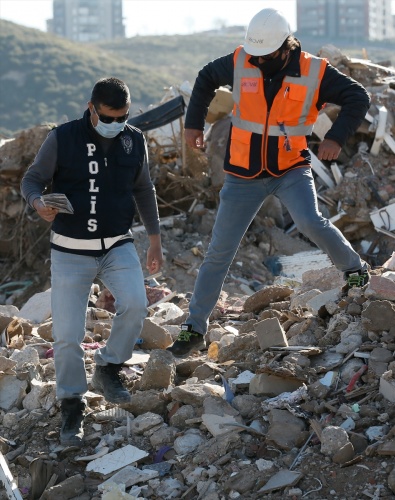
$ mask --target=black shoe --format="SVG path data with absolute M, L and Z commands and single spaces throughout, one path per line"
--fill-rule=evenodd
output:
M 368 284 L 370 279 L 370 275 L 367 269 L 363 270 L 362 269 L 354 272 L 346 272 L 345 274 L 346 284 L 345 286 L 346 290 L 347 290 L 354 287 L 361 288 Z
M 190 325 L 184 324 L 180 326 L 182 327 L 181 331 L 176 341 L 169 347 L 165 350 L 171 351 L 174 356 L 182 356 L 188 354 L 193 351 L 205 349 L 206 347 L 205 341 L 203 335 L 194 331 Z
M 131 400 L 131 395 L 124 387 L 120 377 L 120 373 L 122 366 L 121 364 L 109 364 L 105 366 L 96 365 L 95 371 L 91 383 L 94 389 L 100 393 L 103 394 L 107 402 L 118 404 L 129 403 Z
M 62 422 L 60 434 L 60 441 L 63 446 L 76 446 L 81 447 L 83 444 L 84 435 L 83 426 L 83 421 L 84 417 L 83 414 L 86 407 L 85 402 L 78 398 L 71 398 L 61 400 L 61 406 Z

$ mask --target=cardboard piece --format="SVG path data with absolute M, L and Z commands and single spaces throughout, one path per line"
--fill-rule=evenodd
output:
M 233 99 L 231 91 L 224 87 L 220 87 L 220 88 L 216 90 L 216 94 L 210 104 L 207 115 L 206 120 L 207 123 L 213 123 L 228 115 L 233 109 Z

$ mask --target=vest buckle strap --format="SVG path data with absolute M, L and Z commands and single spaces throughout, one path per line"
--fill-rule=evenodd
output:
M 286 151 L 291 151 L 291 146 L 289 138 L 283 122 L 281 122 L 280 124 L 279 122 L 279 127 L 285 138 L 284 142 L 284 146 L 283 146 Z

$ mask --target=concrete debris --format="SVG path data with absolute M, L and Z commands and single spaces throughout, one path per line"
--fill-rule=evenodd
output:
M 6 492 L 8 500 L 22 500 L 22 496 L 14 479 L 11 473 L 7 463 L 1 451 L 0 452 L 0 480 Z
M 298 483 L 302 476 L 300 473 L 286 470 L 282 470 L 284 471 L 280 471 L 276 474 L 267 482 L 265 486 L 261 488 L 258 492 L 262 494 L 265 493 L 270 493 L 270 492 L 292 486 Z M 291 489 L 288 491 L 292 491 Z
M 334 66 L 361 82 L 371 94 L 372 106 L 357 134 L 346 143 L 336 164 L 314 160 L 314 172 L 321 211 L 339 227 L 372 269 L 371 281 L 364 289 L 343 290 L 343 274 L 297 233 L 286 209 L 270 196 L 245 235 L 211 316 L 206 342 L 208 350 L 189 357 L 176 359 L 164 349 L 172 343 L 185 319 L 195 278 L 209 242 L 223 177 L 222 162 L 230 120 L 231 92 L 221 88 L 209 109 L 206 152 L 187 150 L 181 136 L 182 120 L 145 133 L 150 146 L 150 168 L 158 196 L 165 261 L 161 274 L 145 278 L 149 313 L 131 359 L 125 363 L 122 373 L 133 400 L 121 408 L 109 404 L 89 386 L 85 424 L 86 442 L 82 450 L 59 445 L 60 409 L 55 394 L 48 244 L 48 226 L 23 205 L 18 183 L 48 132 L 48 125 L 24 131 L 1 147 L 0 180 L 0 370 L 0 477 L 7 498 L 151 499 L 220 500 L 228 498 L 327 498 L 336 496 L 349 499 L 392 497 L 395 491 L 395 470 L 389 457 L 395 456 L 395 358 L 395 231 L 394 70 L 368 61 L 348 58 L 334 46 L 323 46 L 319 55 L 328 58 Z M 110 292 L 96 283 L 91 290 L 83 345 L 89 383 L 94 371 L 94 350 L 107 342 L 114 316 L 114 302 Z M 329 103 L 322 111 L 313 134 L 312 157 L 339 110 Z M 169 89 L 161 103 L 181 94 L 188 106 L 190 86 L 186 83 Z M 134 229 L 136 246 L 143 260 L 148 243 L 138 220 Z
M 327 496 L 337 483 L 330 470 L 354 469 L 368 461 L 372 477 L 383 478 L 382 459 L 395 455 L 395 438 L 390 423 L 395 415 L 395 329 L 395 299 L 390 288 L 382 285 L 394 281 L 382 275 L 394 272 L 380 266 L 372 270 L 372 284 L 360 289 L 329 288 L 328 277 L 335 271 L 332 267 L 305 273 L 296 288 L 274 285 L 265 285 L 251 296 L 222 294 L 211 319 L 208 344 L 218 344 L 218 361 L 209 361 L 205 350 L 198 356 L 174 359 L 163 347 L 146 343 L 138 344 L 124 371 L 127 386 L 133 395 L 132 401 L 122 408 L 114 407 L 90 390 L 86 396 L 89 409 L 85 423 L 87 439 L 83 450 L 65 448 L 59 445 L 60 412 L 54 393 L 53 359 L 48 356 L 53 344 L 39 337 L 40 327 L 20 317 L 17 308 L 3 314 L 5 330 L 19 325 L 20 348 L 14 346 L 10 337 L 0 356 L 1 380 L 0 413 L 5 462 L 18 479 L 19 493 L 34 491 L 33 476 L 28 466 L 37 457 L 47 457 L 55 467 L 44 486 L 46 499 L 78 490 L 83 498 L 98 499 L 105 495 L 123 498 L 125 494 L 135 498 L 200 498 L 215 498 L 260 497 L 267 494 L 285 496 L 298 489 L 304 494 L 318 487 L 310 470 L 320 471 L 320 498 Z M 94 348 L 107 340 L 100 337 L 98 322 L 103 321 L 111 328 L 113 313 L 91 307 L 88 313 L 85 351 L 88 380 L 94 365 Z M 176 314 L 165 315 L 160 306 L 151 311 L 150 328 L 180 328 L 188 306 L 188 300 L 181 292 L 172 299 Z M 371 492 L 371 482 L 360 475 L 361 488 Z M 59 468 L 60 463 L 73 464 L 73 472 L 66 473 Z M 389 468 L 388 481 L 382 488 L 391 495 Z M 79 475 L 79 483 L 66 482 Z M 151 320 L 160 315 L 160 326 Z M 225 385 L 234 397 L 228 400 Z M 299 344 L 289 345 L 296 335 Z M 351 305 L 359 306 L 351 315 Z
M 127 445 L 107 454 L 102 457 L 97 458 L 87 464 L 86 470 L 87 472 L 91 471 L 100 474 L 104 477 L 111 473 L 140 460 L 148 456 L 148 453 L 131 445 Z

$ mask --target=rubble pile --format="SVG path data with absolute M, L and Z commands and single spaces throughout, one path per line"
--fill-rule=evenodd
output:
M 395 497 L 395 431 L 392 423 L 395 415 L 395 155 L 395 71 L 369 61 L 349 58 L 332 46 L 324 46 L 319 55 L 366 86 L 372 97 L 371 109 L 357 132 L 346 144 L 337 162 L 320 162 L 314 153 L 339 111 L 336 106 L 327 105 L 320 114 L 310 143 L 314 172 L 321 211 L 335 223 L 372 268 L 371 283 L 363 289 L 344 290 L 344 280 L 329 259 L 298 234 L 284 207 L 273 197 L 268 197 L 244 238 L 210 319 L 206 350 L 185 358 L 175 358 L 165 349 L 174 341 L 186 317 L 193 284 L 209 243 L 223 177 L 222 162 L 230 120 L 229 89 L 219 89 L 208 114 L 207 149 L 198 153 L 186 147 L 182 136 L 183 118 L 145 132 L 149 146 L 151 175 L 157 191 L 165 260 L 161 274 L 145 278 L 149 312 L 132 358 L 125 363 L 123 374 L 133 402 L 120 407 L 109 404 L 91 389 L 86 395 L 88 406 L 85 422 L 86 443 L 82 449 L 59 446 L 60 410 L 55 394 L 49 271 L 49 226 L 25 205 L 19 192 L 19 182 L 52 125 L 40 126 L 20 133 L 15 139 L 0 143 L 0 390 L 0 494 L 0 498 L 106 500 L 131 498 L 203 500 L 281 498 L 348 499 Z M 88 379 L 92 378 L 94 353 L 109 337 L 114 311 L 113 297 L 97 283 L 92 286 L 83 345 Z M 133 229 L 138 254 L 144 262 L 148 241 L 138 220 Z M 187 106 L 191 87 L 186 83 L 168 90 L 163 102 L 182 94 Z
M 372 97 L 371 107 L 358 131 L 345 145 L 337 162 L 321 162 L 315 155 L 320 142 L 336 117 L 339 110 L 337 106 L 329 104 L 321 111 L 314 129 L 310 145 L 321 212 L 339 227 L 361 255 L 372 265 L 379 265 L 391 255 L 395 226 L 394 181 L 395 123 L 393 114 L 395 109 L 395 70 L 363 59 L 349 58 L 334 46 L 328 45 L 321 48 L 319 55 L 326 58 L 340 70 L 364 84 Z M 145 132 L 149 147 L 151 176 L 154 181 L 164 230 L 177 227 L 185 240 L 193 233 L 203 236 L 210 234 L 219 198 L 218 194 L 223 180 L 222 165 L 230 122 L 229 113 L 232 107 L 231 92 L 226 88 L 219 88 L 207 114 L 206 151 L 195 151 L 186 146 L 182 135 L 183 117 Z M 47 133 L 55 125 L 47 124 L 19 133 L 15 139 L 0 142 L 0 261 L 2 265 L 0 271 L 0 295 L 20 306 L 32 293 L 43 288 L 48 278 L 48 225 L 34 215 L 22 200 L 19 190 L 20 181 Z M 292 236 L 299 236 L 287 211 L 276 198 L 271 196 L 267 199 L 250 229 L 246 241 L 250 249 L 254 246 L 263 261 L 276 254 L 289 255 L 296 251 L 292 244 L 288 250 L 289 239 L 281 249 L 272 244 L 272 228 L 276 226 Z M 169 87 L 157 108 L 181 97 L 187 107 L 191 91 L 190 83 L 185 82 L 177 87 Z M 189 241 L 187 246 L 192 247 L 200 240 L 199 236 Z M 241 279 L 254 280 L 246 273 L 238 273 Z M 262 271 L 267 279 L 272 269 L 267 269 Z M 203 241 L 201 252 L 207 248 Z
M 0 306 L 0 328 L 3 332 L 0 353 L 0 447 L 4 465 L 13 479 L 8 485 L 10 491 L 17 486 L 24 498 L 62 499 L 137 498 L 157 499 L 300 498 L 308 492 L 310 498 L 322 499 L 337 495 L 343 499 L 392 498 L 395 493 L 395 470 L 392 459 L 395 453 L 394 420 L 395 413 L 395 252 L 390 260 L 372 272 L 371 282 L 363 289 L 344 290 L 342 276 L 333 266 L 305 272 L 299 286 L 269 285 L 250 295 L 223 293 L 211 317 L 207 336 L 208 350 L 185 358 L 175 358 L 165 349 L 173 342 L 187 313 L 188 301 L 186 294 L 166 295 L 151 306 L 132 358 L 125 363 L 123 374 L 126 385 L 133 395 L 132 402 L 121 407 L 106 403 L 102 396 L 91 390 L 86 394 L 88 408 L 85 423 L 86 442 L 82 449 L 60 446 L 59 441 L 60 413 L 56 400 L 50 312 L 50 290 L 34 295 L 20 310 L 12 305 Z M 108 339 L 114 313 L 108 295 L 95 284 L 92 288 L 84 342 L 88 383 L 92 376 L 94 351 Z M 158 277 L 156 288 L 164 290 Z

